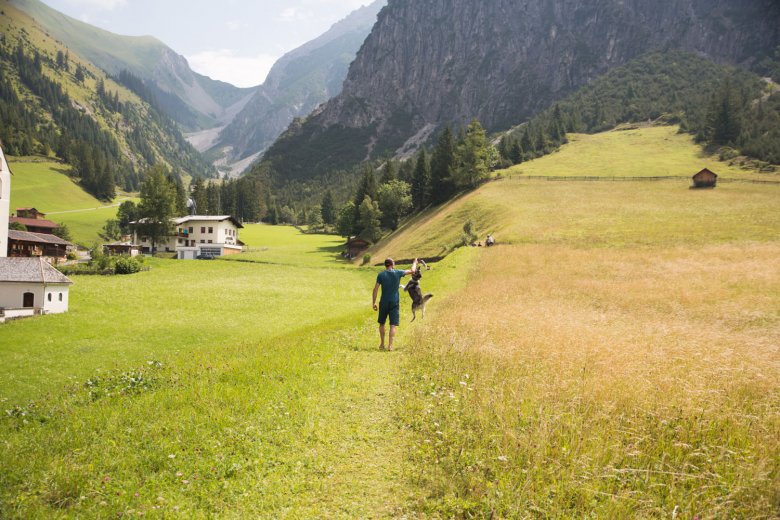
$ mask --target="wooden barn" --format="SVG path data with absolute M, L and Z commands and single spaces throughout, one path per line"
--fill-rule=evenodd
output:
M 350 259 L 356 258 L 369 248 L 370 243 L 361 238 L 355 237 L 350 239 L 347 243 L 347 247 L 344 256 Z
M 693 188 L 714 188 L 716 185 L 718 175 L 706 168 L 705 168 L 693 176 Z

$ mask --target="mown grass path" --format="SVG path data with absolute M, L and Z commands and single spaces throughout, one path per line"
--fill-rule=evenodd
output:
M 395 352 L 380 352 L 370 297 L 377 268 L 359 269 L 333 263 L 332 242 L 328 236 L 302 251 L 296 230 L 251 229 L 261 257 L 249 262 L 199 262 L 151 261 L 152 271 L 129 277 L 76 277 L 69 314 L 5 324 L 0 342 L 0 397 L 5 413 L 0 423 L 0 518 L 149 516 L 201 518 L 381 518 L 401 516 L 419 501 L 409 465 L 409 437 L 398 417 L 401 368 L 409 352 L 410 331 L 424 327 L 420 320 L 410 328 L 408 309 L 403 309 L 403 329 Z M 426 287 L 440 298 L 456 289 L 470 255 L 455 255 L 426 275 Z

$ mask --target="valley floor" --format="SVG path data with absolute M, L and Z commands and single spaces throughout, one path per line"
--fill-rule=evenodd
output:
M 127 277 L 76 277 L 69 314 L 4 324 L 0 329 L 0 443 L 0 517 L 365 518 L 776 518 L 780 506 L 780 186 L 728 183 L 714 190 L 696 191 L 677 181 L 630 183 L 549 182 L 506 178 L 491 183 L 409 223 L 374 252 L 374 258 L 435 256 L 450 249 L 466 219 L 473 219 L 480 233 L 495 232 L 497 248 L 458 248 L 424 274 L 423 288 L 435 294 L 426 319 L 409 324 L 408 298 L 403 294 L 402 331 L 396 352 L 378 352 L 374 312 L 368 307 L 377 270 L 338 262 L 339 239 L 299 234 L 291 228 L 252 226 L 244 233 L 252 251 L 237 259 L 200 262 L 149 260 L 152 270 Z

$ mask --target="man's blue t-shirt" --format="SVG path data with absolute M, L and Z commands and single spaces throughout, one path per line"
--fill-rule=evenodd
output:
M 378 274 L 376 282 L 381 285 L 382 291 L 380 303 L 400 303 L 399 286 L 401 280 L 406 272 L 402 270 L 394 269 L 392 270 L 386 270 Z

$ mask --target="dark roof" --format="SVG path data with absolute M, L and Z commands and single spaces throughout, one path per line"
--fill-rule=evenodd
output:
M 41 258 L 13 258 L 0 258 L 0 282 L 24 282 L 45 283 L 72 284 L 73 282 Z
M 715 176 L 713 177 L 718 177 L 717 174 L 706 168 L 705 168 L 701 170 L 701 171 L 694 175 L 694 178 L 700 175 L 704 175 L 709 174 Z
M 17 222 L 30 227 L 55 228 L 59 227 L 59 225 L 51 221 L 43 219 L 37 219 L 18 217 L 10 217 L 10 222 Z
M 30 242 L 46 244 L 70 246 L 73 244 L 55 235 L 14 230 L 9 230 L 8 235 L 9 241 L 12 240 L 23 242 Z

